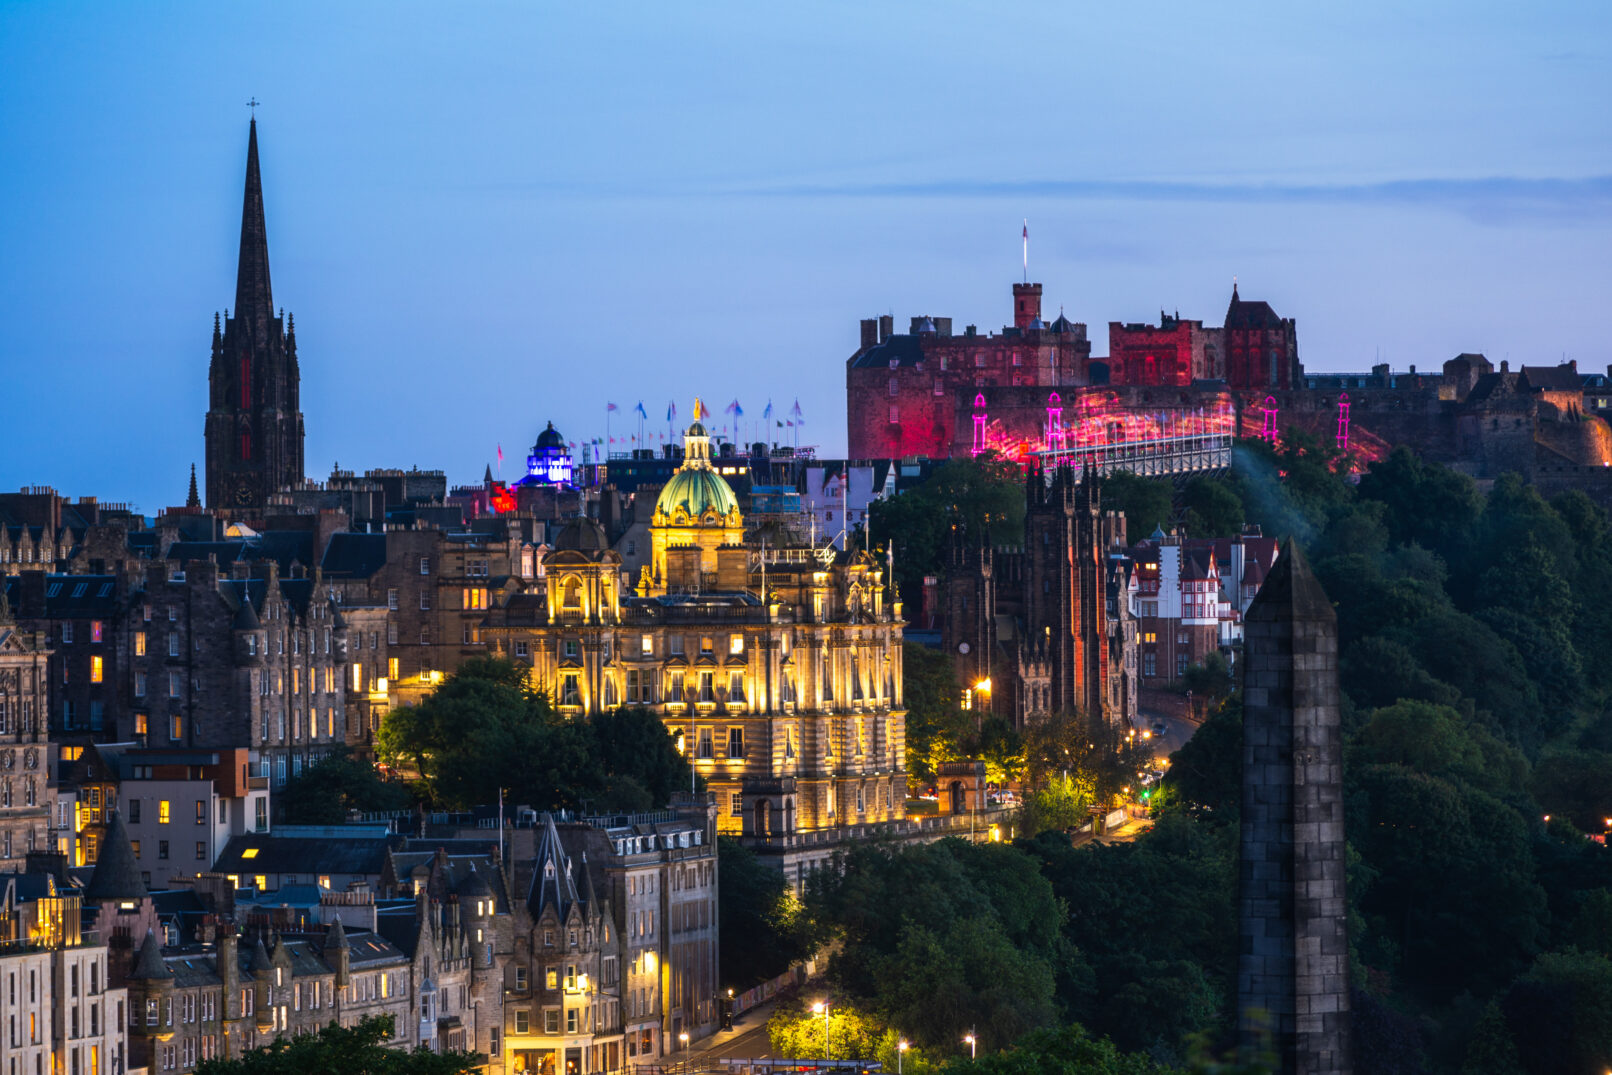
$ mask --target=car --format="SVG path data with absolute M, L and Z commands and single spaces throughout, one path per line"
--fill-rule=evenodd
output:
M 1159 721 L 1154 721 L 1151 726 L 1151 730 L 1154 736 L 1161 736 L 1166 734 L 1167 728 L 1164 722 L 1161 720 Z

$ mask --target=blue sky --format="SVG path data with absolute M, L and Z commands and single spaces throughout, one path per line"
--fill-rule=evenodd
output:
M 863 316 L 935 314 L 994 328 L 1009 317 L 1009 284 L 1020 275 L 1020 219 L 1030 218 L 1032 278 L 1107 351 L 1106 322 L 1156 318 L 1161 307 L 1219 324 L 1232 280 L 1298 321 L 1301 356 L 1310 369 L 1435 366 L 1459 351 L 1600 369 L 1612 361 L 1605 324 L 1612 275 L 1612 8 L 1601 2 L 1301 5 L 892 3 L 100 5 L 0 2 L 0 363 L 8 390 L 0 488 L 41 483 L 155 510 L 182 500 L 189 463 L 201 460 L 211 316 L 232 301 L 249 97 L 257 96 L 275 301 L 297 316 L 310 477 L 342 467 L 441 466 L 453 481 L 475 481 L 501 442 L 508 473 L 549 419 L 572 439 L 603 435 L 606 402 L 617 402 L 616 435 L 640 398 L 662 431 L 667 400 L 741 401 L 748 415 L 801 400 L 805 441 L 833 454 L 844 449 L 843 365 Z

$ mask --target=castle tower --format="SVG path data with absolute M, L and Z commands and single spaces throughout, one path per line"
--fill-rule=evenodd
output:
M 272 493 L 302 481 L 304 476 L 304 427 L 299 401 L 299 376 L 293 324 L 275 315 L 272 299 L 255 119 L 250 127 L 234 315 L 215 322 L 210 369 L 210 400 L 205 426 L 206 501 L 209 508 L 249 512 L 261 508 Z
M 1242 800 L 1239 903 L 1240 935 L 1237 994 L 1240 1046 L 1251 1060 L 1266 1046 L 1261 1033 L 1268 1029 L 1280 1071 L 1303 1075 L 1343 1075 L 1350 1071 L 1348 1039 L 1349 997 L 1337 632 L 1335 611 L 1295 544 L 1289 541 L 1245 617 L 1244 698 L 1244 767 Z
M 1042 283 L 1014 283 L 1012 287 L 1014 298 L 1014 326 L 1022 331 L 1041 321 Z

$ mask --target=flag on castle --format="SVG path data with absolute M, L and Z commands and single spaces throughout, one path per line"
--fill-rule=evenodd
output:
M 607 412 L 615 412 L 619 410 L 618 405 L 613 402 L 607 402 Z
M 644 407 L 643 401 L 640 400 L 635 409 L 640 418 L 647 419 L 647 413 Z

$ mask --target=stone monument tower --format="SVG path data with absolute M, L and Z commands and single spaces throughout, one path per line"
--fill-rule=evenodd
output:
M 1244 682 L 1244 742 L 1239 891 L 1240 946 L 1237 978 L 1239 1042 L 1247 1060 L 1268 1047 L 1275 1051 L 1279 1071 L 1296 1075 L 1345 1075 L 1351 1070 L 1349 1043 L 1349 976 L 1345 894 L 1345 854 L 1336 613 L 1295 543 L 1290 540 L 1245 618 Z

